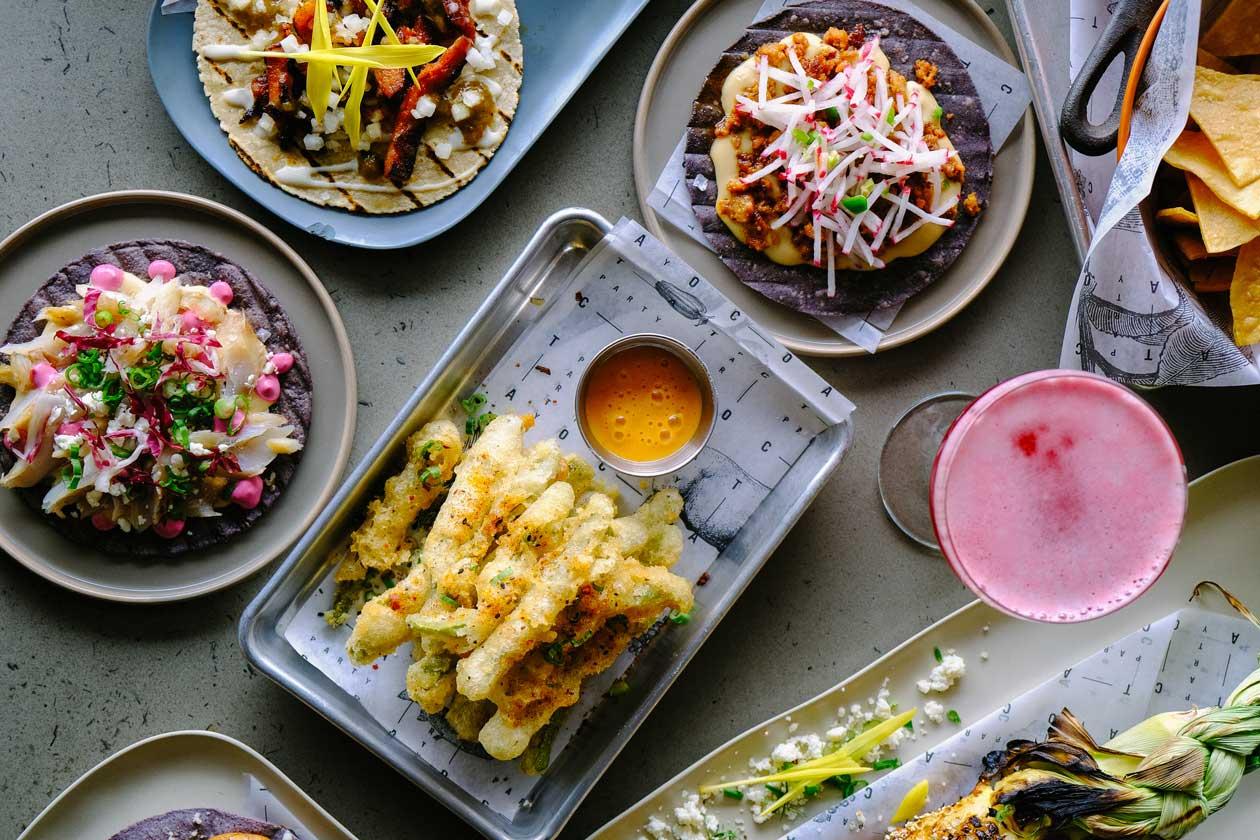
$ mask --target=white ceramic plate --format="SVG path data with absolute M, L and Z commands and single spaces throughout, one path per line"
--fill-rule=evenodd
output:
M 935 624 L 832 689 L 746 731 L 691 765 L 599 830 L 593 837 L 609 840 L 636 837 L 651 815 L 677 807 L 682 795 L 734 768 L 746 768 L 749 757 L 764 756 L 788 736 L 788 716 L 803 732 L 821 732 L 832 725 L 837 707 L 875 695 L 886 676 L 893 698 L 918 698 L 914 680 L 924 677 L 933 664 L 933 648 L 956 649 L 969 663 L 967 674 L 947 698 L 964 720 L 977 720 L 1007 701 L 1036 687 L 1052 675 L 1144 625 L 1183 608 L 1196 583 L 1206 579 L 1218 581 L 1249 605 L 1260 606 L 1260 578 L 1255 569 L 1260 539 L 1260 455 L 1218 469 L 1192 483 L 1188 515 L 1181 542 L 1167 573 L 1132 606 L 1099 620 L 1073 625 L 1043 625 L 1011 618 L 976 601 Z M 1260 819 L 1260 776 L 1251 776 L 1228 807 L 1213 816 L 1202 837 L 1254 837 L 1254 826 Z M 902 749 L 908 755 L 927 751 L 956 732 L 951 727 L 935 726 Z M 750 840 L 778 837 L 788 826 L 778 819 L 759 825 L 746 818 L 744 828 Z M 836 797 L 821 796 L 804 810 L 803 820 L 840 801 Z M 981 662 L 980 651 L 990 652 L 989 661 Z
M 303 840 L 355 840 L 354 836 L 263 756 L 235 739 L 208 731 L 176 731 L 141 740 L 102 761 L 69 786 L 36 817 L 17 840 L 101 840 L 147 817 L 182 808 L 210 808 L 266 820 L 265 814 L 252 812 L 246 775 L 254 777 L 311 835 L 293 827 Z
M 713 253 L 656 215 L 645 201 L 685 128 L 695 96 L 720 53 L 737 40 L 753 18 L 762 0 L 698 0 L 672 29 L 650 69 L 641 94 L 635 119 L 633 153 L 634 176 L 641 209 L 647 228 L 759 322 L 769 328 L 777 339 L 800 354 L 824 356 L 863 356 L 866 352 L 813 319 L 770 301 L 739 282 Z M 1030 111 L 995 158 L 991 201 L 963 254 L 941 278 L 906 303 L 879 346 L 880 351 L 898 346 L 935 330 L 964 308 L 993 278 L 1011 250 L 1027 213 L 1032 190 L 1035 159 L 1035 132 Z M 997 28 L 972 0 L 918 0 L 924 11 L 1012 64 L 1019 64 Z
M 170 192 L 136 190 L 101 194 L 73 201 L 42 214 L 0 242 L 0 330 L 7 330 L 11 318 L 42 283 L 64 266 L 96 247 L 139 238 L 180 239 L 207 246 L 246 268 L 279 299 L 299 335 L 313 378 L 314 402 L 307 447 L 293 478 L 275 505 L 248 530 L 219 545 L 172 559 L 146 559 L 105 555 L 69 541 L 11 490 L 0 490 L 0 548 L 27 567 L 60 586 L 91 596 L 117 601 L 152 603 L 182 600 L 222 589 L 252 575 L 284 551 L 301 535 L 332 494 L 349 457 L 357 411 L 355 371 L 350 346 L 339 314 L 319 279 L 300 256 L 271 231 L 241 213 L 206 199 Z

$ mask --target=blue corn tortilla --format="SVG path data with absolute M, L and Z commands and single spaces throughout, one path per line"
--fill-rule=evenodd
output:
M 19 343 L 34 339 L 42 332 L 42 322 L 36 323 L 37 314 L 46 307 L 79 299 L 74 287 L 88 283 L 94 266 L 107 263 L 145 279 L 150 261 L 165 258 L 175 266 L 186 284 L 208 286 L 221 279 L 230 285 L 234 295 L 231 307 L 242 311 L 256 331 L 266 329 L 270 334 L 264 344 L 272 353 L 285 350 L 294 354 L 294 366 L 280 378 L 281 395 L 271 410 L 285 417 L 294 427 L 293 438 L 305 444 L 313 415 L 313 380 L 299 337 L 278 299 L 243 267 L 202 246 L 179 240 L 134 240 L 98 248 L 59 270 L 32 295 L 17 314 L 2 343 Z M 102 533 L 89 522 L 70 516 L 64 518 L 43 514 L 42 499 L 47 489 L 46 482 L 16 490 L 24 501 L 54 527 L 74 541 L 109 554 L 148 558 L 168 558 L 218 545 L 250 528 L 277 500 L 294 475 L 304 450 L 275 459 L 266 471 L 260 504 L 249 510 L 228 504 L 218 517 L 188 518 L 184 532 L 172 539 L 164 539 L 151 531 L 125 532 L 117 528 Z M 16 394 L 9 386 L 0 386 L 0 418 L 7 412 Z M 0 472 L 11 468 L 14 455 L 6 448 L 0 446 Z
M 213 809 L 184 809 L 172 811 L 145 819 L 111 836 L 108 840 L 208 840 L 219 835 L 236 833 L 261 837 L 270 840 L 302 840 L 294 832 L 282 826 Z
M 760 46 L 800 31 L 822 35 L 831 27 L 852 31 L 860 25 L 868 38 L 877 35 L 892 67 L 913 81 L 915 60 L 924 59 L 938 66 L 938 79 L 932 91 L 947 118 L 943 126 L 966 166 L 962 196 L 975 192 L 983 209 L 988 207 L 993 173 L 993 156 L 988 119 L 967 68 L 947 44 L 912 16 L 867 0 L 813 0 L 752 24 L 741 39 L 722 54 L 694 103 L 686 137 L 684 165 L 692 207 L 711 246 L 740 281 L 779 304 L 813 316 L 862 313 L 899 305 L 938 279 L 959 257 L 984 214 L 971 216 L 959 207 L 956 222 L 924 254 L 892 261 L 886 268 L 872 271 L 837 271 L 835 297 L 826 293 L 826 269 L 807 264 L 783 266 L 737 240 L 716 213 L 717 186 L 710 151 L 716 126 L 724 117 L 720 93 L 727 76 Z

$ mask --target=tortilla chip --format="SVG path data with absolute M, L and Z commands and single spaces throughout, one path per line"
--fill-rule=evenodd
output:
M 1198 66 L 1208 68 L 1222 73 L 1235 74 L 1239 71 L 1233 66 L 1222 59 L 1200 48 L 1198 51 L 1196 62 Z
M 1237 186 L 1223 164 L 1219 156 L 1206 136 L 1198 132 L 1184 131 L 1165 155 L 1164 160 L 1174 167 L 1193 173 L 1202 179 L 1213 192 L 1223 201 L 1251 219 L 1260 218 L 1260 179 L 1242 187 Z
M 1260 221 L 1253 221 L 1223 202 L 1198 178 L 1191 174 L 1187 174 L 1188 181 L 1203 242 L 1207 252 L 1213 254 L 1224 252 L 1246 243 L 1260 235 Z
M 1240 347 L 1260 343 L 1260 240 L 1254 240 L 1242 248 L 1238 257 L 1230 288 L 1230 306 L 1233 314 L 1235 343 Z
M 1232 0 L 1200 40 L 1200 44 L 1203 49 L 1217 56 L 1242 56 L 1260 53 L 1260 4 L 1253 0 Z
M 1193 264 L 1189 269 L 1188 273 L 1196 293 L 1217 293 L 1226 292 L 1230 290 L 1235 267 L 1235 261 L 1231 259 L 1214 259 Z
M 1158 210 L 1156 216 L 1157 222 L 1170 227 L 1190 227 L 1197 228 L 1199 224 L 1199 218 L 1195 213 L 1183 207 L 1178 206 Z
M 1208 252 L 1199 236 L 1193 233 L 1182 231 L 1178 231 L 1172 235 L 1173 242 L 1183 258 L 1190 262 L 1197 262 L 1208 258 Z
M 1260 177 L 1260 82 L 1240 76 L 1223 73 L 1203 67 L 1197 67 L 1189 115 L 1196 121 L 1221 157 L 1236 185 L 1245 186 Z

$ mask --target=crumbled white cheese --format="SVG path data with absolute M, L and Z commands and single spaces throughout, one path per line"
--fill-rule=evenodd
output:
M 772 762 L 780 764 L 796 762 L 821 757 L 825 743 L 822 738 L 814 734 L 807 734 L 800 736 L 795 736 L 775 747 L 770 756 Z
M 923 711 L 926 716 L 933 722 L 939 724 L 944 721 L 945 713 L 945 707 L 940 703 L 934 700 L 929 700 L 924 704 Z
M 988 661 L 990 656 L 988 651 L 981 651 L 980 656 L 981 661 Z
M 466 58 L 467 65 L 475 70 L 482 71 L 493 69 L 496 63 L 493 52 L 484 53 L 476 47 L 472 47 L 468 51 Z
M 264 137 L 269 137 L 275 132 L 276 124 L 273 118 L 270 114 L 264 113 L 258 119 L 254 128 L 255 133 Z
M 413 117 L 417 119 L 423 119 L 429 117 L 435 112 L 437 104 L 435 98 L 429 95 L 419 97 L 416 105 L 411 112 Z
M 381 125 L 379 122 L 370 122 L 365 129 L 365 135 L 369 140 L 374 142 L 381 139 L 383 135 Z
M 356 42 L 359 34 L 365 31 L 371 19 L 352 13 L 342 17 L 336 27 L 335 34 L 339 40 L 350 42 Z
M 53 458 L 65 458 L 71 448 L 81 445 L 83 441 L 83 436 L 79 434 L 70 435 L 54 434 L 54 447 Z
M 325 112 L 323 123 L 323 134 L 334 134 L 340 126 L 344 116 L 344 111 L 330 109 Z
M 865 814 L 861 810 L 857 810 L 854 814 L 852 819 L 848 822 L 848 827 L 851 832 L 855 833 L 864 829 L 866 822 Z
M 205 456 L 211 454 L 211 451 L 200 443 L 196 441 L 191 441 L 188 451 L 192 456 Z
M 966 672 L 966 665 L 964 659 L 953 651 L 949 651 L 943 657 L 941 662 L 933 668 L 928 677 L 917 682 L 917 689 L 923 694 L 948 691 Z
M 340 102 L 340 97 L 339 93 L 330 91 L 327 98 L 327 104 L 326 106 L 328 110 L 335 110 L 338 106 Z
M 324 138 L 318 134 L 308 134 L 303 137 L 303 144 L 306 149 L 312 151 L 316 151 L 321 149 L 325 146 Z

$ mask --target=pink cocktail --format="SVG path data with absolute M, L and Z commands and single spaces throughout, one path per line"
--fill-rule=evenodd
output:
M 1129 390 L 1102 377 L 1078 371 L 1054 370 L 1026 374 L 996 385 L 973 402 L 948 430 L 933 466 L 930 494 L 931 516 L 940 548 L 961 580 L 991 605 L 1018 617 L 1050 622 L 1071 622 L 1097 618 L 1131 603 L 1156 581 L 1169 562 L 1183 524 L 1187 498 L 1185 463 L 1169 428 L 1148 405 Z

